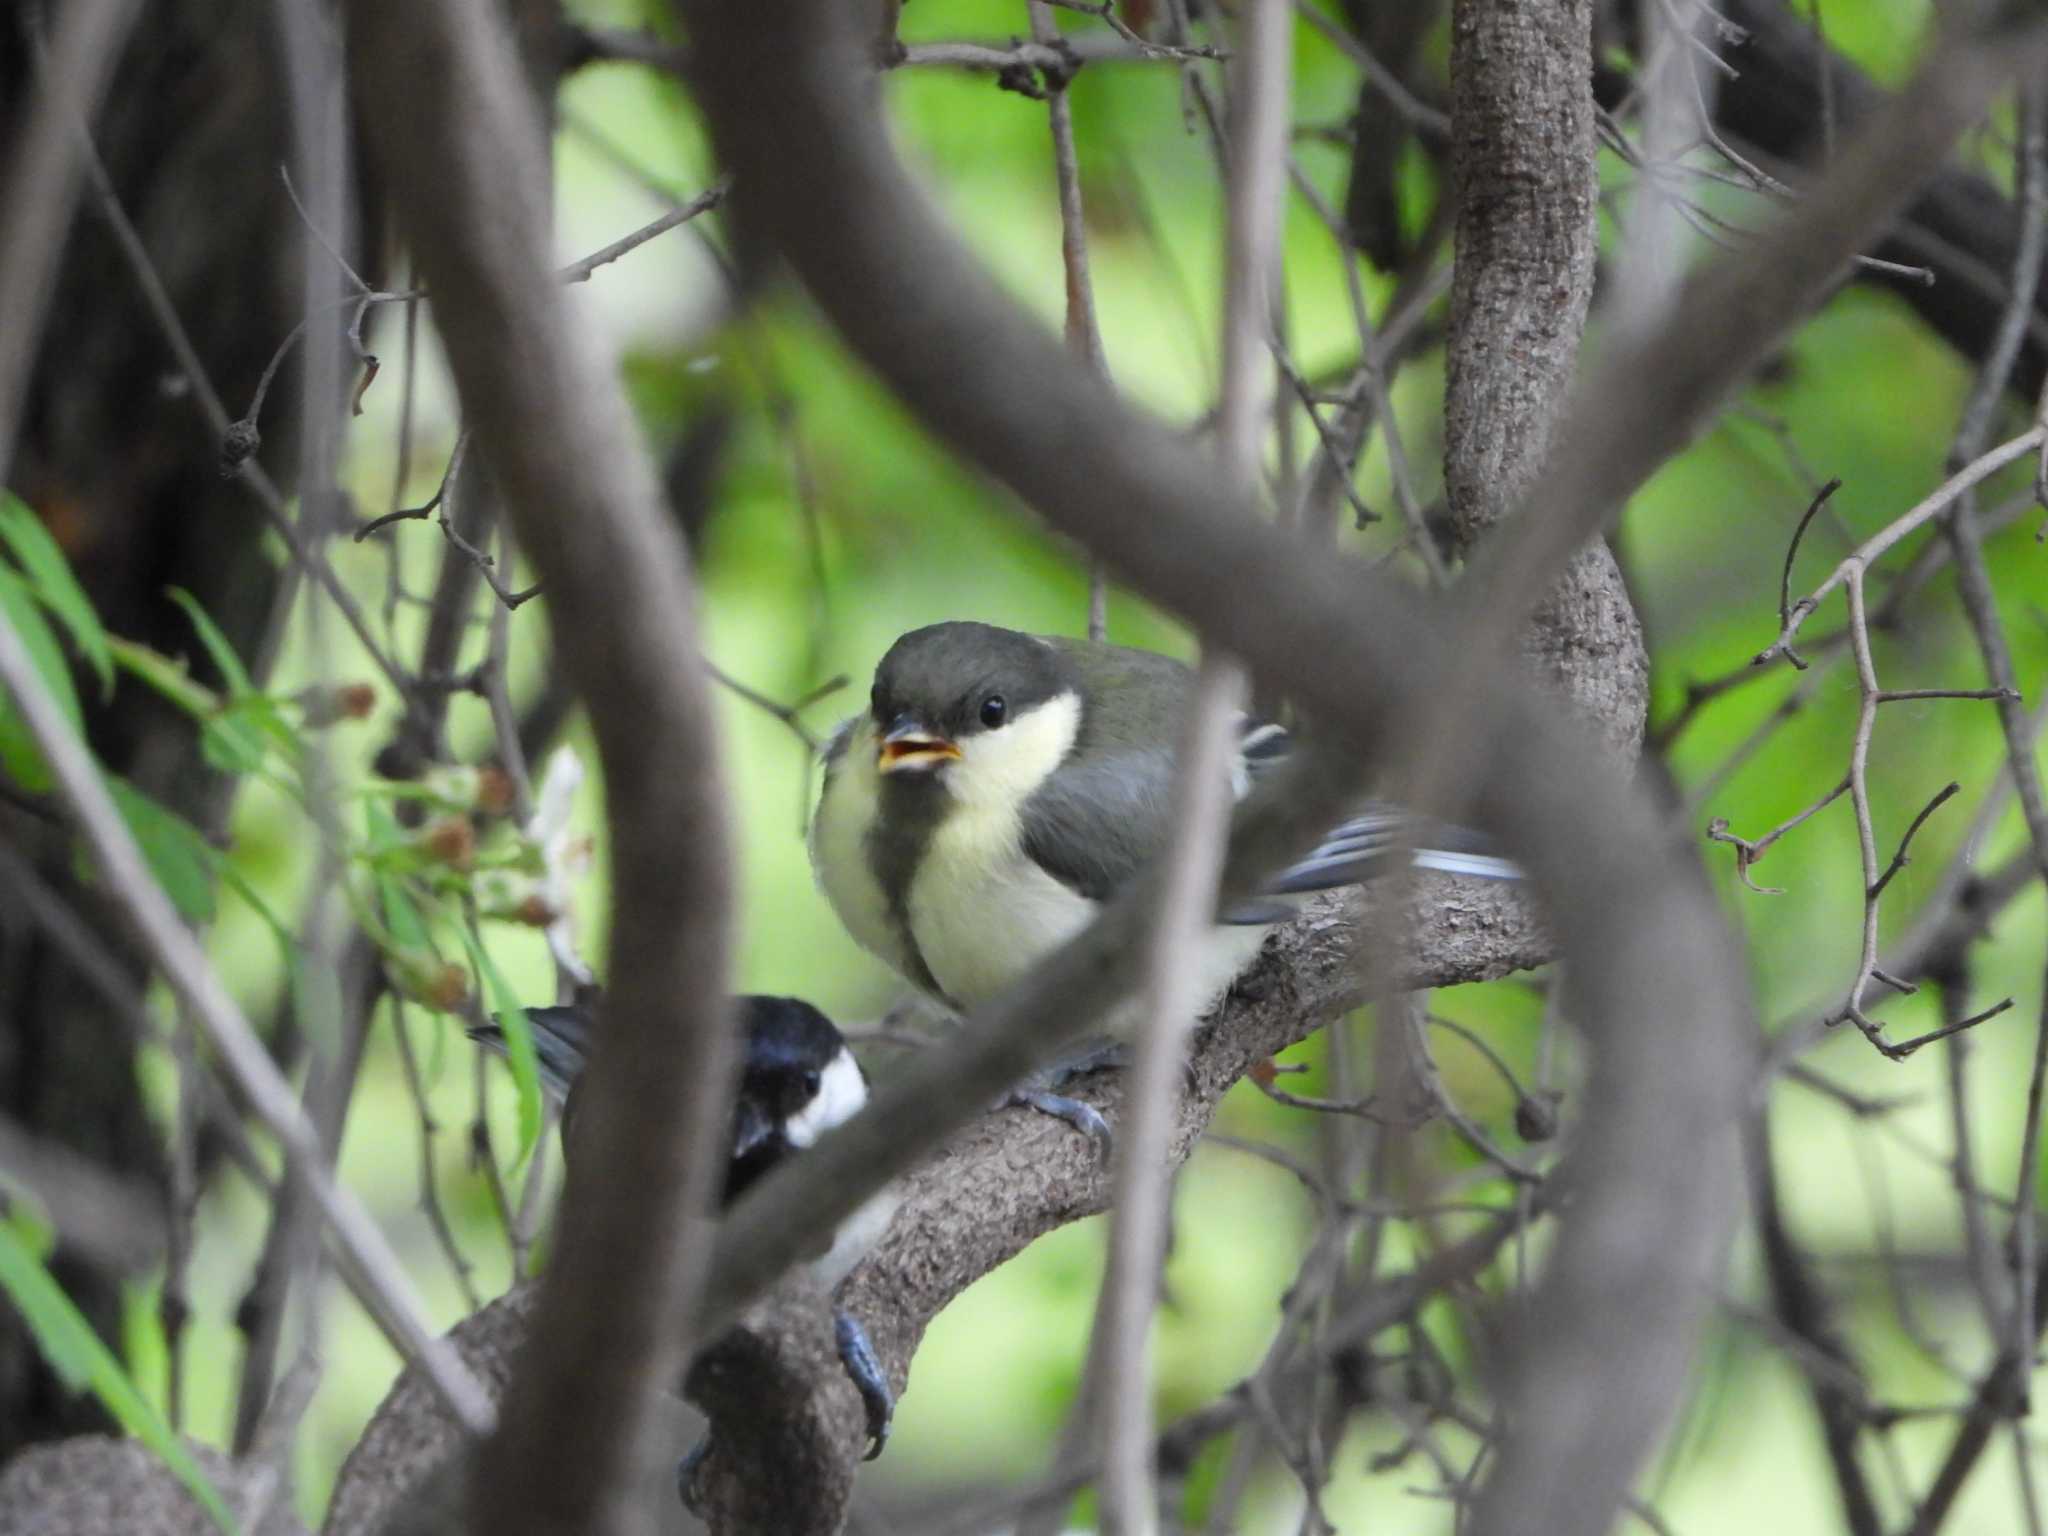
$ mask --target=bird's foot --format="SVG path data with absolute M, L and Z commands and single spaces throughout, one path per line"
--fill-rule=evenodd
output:
M 1129 1064 L 1129 1049 L 1118 1041 L 1104 1038 L 1087 1041 L 1061 1060 L 1034 1073 L 1003 1099 L 1001 1107 L 1026 1107 L 1059 1120 L 1088 1137 L 1096 1144 L 1100 1158 L 1107 1163 L 1113 1146 L 1113 1135 L 1102 1115 L 1089 1104 L 1058 1091 L 1082 1077 L 1101 1070 L 1122 1069 Z
M 1113 1144 L 1113 1135 L 1106 1121 L 1096 1109 L 1081 1100 L 1029 1087 L 1019 1087 L 1008 1094 L 1000 1106 L 1028 1108 L 1060 1121 L 1096 1142 L 1101 1161 L 1108 1162 Z
M 711 1441 L 708 1432 L 688 1451 L 677 1465 L 677 1488 L 679 1499 L 685 1509 L 702 1518 L 703 1512 L 693 1494 L 693 1485 L 698 1471 L 709 1452 Z
M 881 1454 L 889 1435 L 893 1417 L 894 1399 L 884 1371 L 863 1325 L 847 1311 L 834 1308 L 835 1334 L 839 1356 L 848 1377 L 859 1393 L 865 1410 L 868 1443 L 864 1459 L 873 1460 Z

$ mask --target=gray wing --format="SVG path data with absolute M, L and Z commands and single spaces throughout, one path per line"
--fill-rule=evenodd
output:
M 820 756 L 828 777 L 843 758 L 851 738 L 862 717 L 857 713 L 845 718 L 835 727 L 823 745 Z
M 556 1099 L 565 1101 L 579 1080 L 585 1064 L 594 1017 L 590 1008 L 581 1002 L 524 1008 L 532 1036 L 541 1083 Z M 468 1037 L 501 1056 L 509 1053 L 501 1025 L 494 1021 L 469 1027 Z
M 1065 766 L 1027 801 L 1022 813 L 1025 851 L 1039 866 L 1076 892 L 1101 902 L 1115 895 L 1159 852 L 1169 837 L 1174 756 L 1168 749 L 1131 747 L 1117 751 L 1096 751 Z M 1449 824 L 1422 822 L 1395 807 L 1370 803 L 1356 816 L 1333 828 L 1309 854 L 1272 876 L 1257 895 L 1219 913 L 1219 922 L 1236 925 L 1282 922 L 1296 911 L 1284 897 L 1360 883 L 1385 870 L 1388 855 L 1397 847 L 1410 846 L 1415 867 L 1499 879 L 1520 879 L 1520 868 L 1490 852 L 1484 836 Z M 1246 716 L 1240 723 L 1240 774 L 1233 776 L 1246 790 L 1285 761 L 1292 745 L 1284 728 Z
M 1066 764 L 1026 801 L 1022 813 L 1024 851 L 1038 866 L 1078 893 L 1100 902 L 1116 894 L 1164 846 L 1169 829 L 1173 758 L 1168 750 L 1131 748 Z
M 1261 888 L 1261 895 L 1221 914 L 1222 922 L 1238 924 L 1271 923 L 1292 915 L 1293 907 L 1279 898 L 1362 883 L 1386 872 L 1390 855 L 1406 847 L 1413 867 L 1485 878 L 1513 880 L 1523 878 L 1520 868 L 1497 853 L 1484 835 L 1451 824 L 1418 818 L 1395 806 L 1371 801 L 1355 816 L 1331 829 L 1306 856 L 1276 873 Z M 1292 744 L 1287 732 L 1279 726 L 1248 719 L 1241 726 L 1241 750 L 1249 784 L 1254 784 L 1287 760 Z

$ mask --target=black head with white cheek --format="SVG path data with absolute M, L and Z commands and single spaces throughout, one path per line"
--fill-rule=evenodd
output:
M 739 999 L 745 1056 L 734 1111 L 731 1152 L 723 1198 L 730 1202 L 783 1158 L 811 1147 L 824 1133 L 852 1117 L 867 1101 L 865 1076 L 833 1022 L 808 1003 L 789 997 L 750 996 Z
M 1048 706 L 1078 716 L 1078 693 L 1063 657 L 1052 646 L 1032 635 L 963 620 L 930 626 L 901 636 L 877 667 L 870 703 L 880 771 L 888 782 L 904 786 L 943 782 L 953 767 L 1041 720 Z

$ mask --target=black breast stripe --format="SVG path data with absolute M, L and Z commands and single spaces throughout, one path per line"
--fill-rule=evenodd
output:
M 957 1007 L 932 976 L 911 927 L 908 903 L 912 882 L 935 833 L 944 806 L 941 787 L 927 782 L 897 783 L 885 778 L 880 786 L 882 808 L 866 835 L 866 853 L 887 902 L 888 918 L 901 943 L 913 980 L 927 991 Z

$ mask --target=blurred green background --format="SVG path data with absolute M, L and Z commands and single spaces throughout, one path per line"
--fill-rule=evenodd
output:
M 634 252 L 570 294 L 587 322 L 619 347 L 647 438 L 661 451 L 713 411 L 731 411 L 732 435 L 700 556 L 707 655 L 752 688 L 789 700 L 842 672 L 856 682 L 806 715 L 820 731 L 863 696 L 866 672 L 897 632 L 949 616 L 1075 634 L 1086 621 L 1085 570 L 1004 494 L 936 449 L 787 289 L 735 324 L 706 324 L 724 302 L 720 273 L 693 225 Z M 1635 498 L 1619 537 L 1654 647 L 1656 720 L 1678 708 L 1686 682 L 1740 665 L 1775 634 L 1778 566 L 1814 476 L 1845 481 L 1832 506 L 1848 531 L 1875 530 L 1936 484 L 1969 374 L 1892 300 L 1855 290 L 1833 300 L 1741 404 Z M 1184 124 L 1177 70 L 1154 64 L 1086 68 L 1071 89 L 1108 362 L 1121 387 L 1169 419 L 1191 421 L 1215 398 L 1220 189 L 1206 142 Z M 1779 1087 L 1775 1121 L 1791 1221 L 1852 1305 L 1846 1316 L 1883 1401 L 1945 1407 L 1966 1389 L 1910 1342 L 1875 1254 L 1954 1251 L 1958 1211 L 1939 1157 L 1950 1141 L 1939 1051 L 1894 1066 L 1846 1034 L 1816 1060 L 1861 1092 L 1921 1096 L 1884 1131 L 1795 1086 Z M 1101 1222 L 1059 1231 L 961 1298 L 927 1337 L 873 1486 L 928 1491 L 1044 1469 L 1078 1377 L 1102 1254 Z M 1205 1146 L 1181 1181 L 1167 1302 L 1158 1323 L 1161 1415 L 1197 1406 L 1257 1363 L 1312 1222 L 1307 1200 L 1287 1173 L 1235 1151 Z M 1645 1490 L 1682 1534 L 1834 1528 L 1835 1498 L 1801 1380 L 1771 1342 L 1724 1318 L 1709 1336 L 1689 1411 Z M 808 775 L 803 746 L 775 719 L 721 693 L 728 788 L 740 847 L 740 980 L 747 989 L 800 993 L 852 1022 L 879 1018 L 897 989 L 841 932 L 812 885 L 799 832 Z M 958 228 L 1017 296 L 1057 326 L 1064 298 L 1045 107 L 977 75 L 900 69 L 882 84 L 901 142 Z M 567 84 L 559 149 L 559 250 L 566 261 L 633 229 L 714 177 L 699 117 L 681 88 L 638 66 L 600 65 Z M 1857 702 L 1853 673 L 1841 666 L 1802 677 L 1784 669 L 1708 710 L 1671 757 L 1695 832 L 1717 814 L 1754 837 L 1840 779 Z M 1757 872 L 1779 897 L 1739 890 L 1725 849 L 1702 845 L 1748 949 L 1765 1020 L 1807 1020 L 1832 1003 L 1854 967 L 1860 890 L 1854 830 L 1844 803 L 1790 837 Z M 1965 799 L 1933 819 L 1887 899 L 1887 932 L 1902 926 L 1948 859 L 2000 761 L 1988 707 L 1937 701 L 1888 708 L 1872 750 L 1880 841 L 1888 846 L 1941 783 L 1960 779 Z M 1983 1178 L 2011 1189 L 2045 939 L 2038 891 L 2004 917 L 1980 955 L 1977 1006 L 2012 993 L 2018 1007 L 1967 1045 Z M 447 1323 L 461 1298 L 418 1205 L 419 1126 L 381 1013 L 341 1158 Z M 266 1212 L 231 1172 L 203 1206 L 187 1426 L 206 1439 L 226 1437 L 241 1346 L 232 1321 Z M 431 1156 L 486 1296 L 511 1279 L 506 1247 L 466 1143 L 472 1076 L 459 1029 L 412 1009 L 441 1129 Z M 327 1374 L 303 1441 L 301 1503 L 311 1516 L 397 1365 L 382 1340 L 338 1291 L 325 1313 Z M 1355 356 L 1337 248 L 1297 195 L 1286 220 L 1287 313 L 1296 360 L 1312 376 Z M 1946 578 L 1913 603 L 1877 658 L 1888 687 L 1977 686 L 1983 679 Z M 1414 1470 L 1367 1471 L 1392 1432 L 1343 1445 L 1327 1506 L 1344 1529 L 1449 1530 L 1448 1506 L 1410 1493 Z M 233 859 L 285 912 L 312 878 L 302 822 L 276 795 L 252 784 L 236 803 Z M 2022 685 L 2033 694 L 2048 656 L 2048 570 L 2025 519 L 1991 546 Z M 1930 17 L 1925 0 L 1830 0 L 1830 36 L 1882 79 L 1896 80 L 1919 52 Z M 349 435 L 349 484 L 368 512 L 391 505 L 398 404 L 395 315 L 379 340 L 388 366 Z M 1529 987 L 1512 982 L 1440 994 L 1434 1008 L 1481 1031 L 1522 1074 L 1532 1067 L 1543 1006 Z M 230 896 L 208 940 L 240 998 L 261 1010 L 283 984 L 267 929 Z M 1394 398 L 1426 500 L 1439 481 L 1441 356 L 1426 352 L 1403 370 Z M 1334 124 L 1351 110 L 1355 71 L 1306 27 L 1296 44 L 1296 123 Z M 1914 1283 L 1916 1322 L 1970 1372 L 1986 1357 L 1966 1286 L 1949 1273 Z M 919 0 L 904 11 L 905 40 L 1007 37 L 1026 28 L 1021 4 Z M 1514 1147 L 1513 1101 L 1479 1055 L 1447 1033 L 1437 1039 L 1450 1090 L 1490 1132 Z M 436 354 L 425 360 L 410 502 L 431 492 L 455 435 L 452 395 Z M 1242 1087 L 1227 1102 L 1218 1128 L 1314 1154 L 1319 1125 Z M 2005 1438 L 1972 1482 L 1955 1529 L 1991 1534 L 2022 1529 Z M 494 930 L 494 952 L 528 999 L 552 1000 L 553 976 L 536 938 Z M 1111 601 L 1112 638 L 1185 653 L 1185 633 L 1120 591 Z M 1259 1474 L 1246 1529 L 1293 1530 L 1298 1497 L 1277 1465 Z M 545 599 L 511 621 L 519 690 L 534 687 L 545 645 Z M 1922 1485 L 1948 1431 L 1939 1420 L 1896 1430 L 1900 1461 Z M 431 525 L 411 524 L 389 541 L 415 589 L 441 553 Z M 343 771 L 362 771 L 390 725 L 390 700 L 376 719 L 334 736 Z M 603 956 L 603 846 L 576 907 L 585 953 Z M 1341 203 L 1344 151 L 1304 137 L 1298 155 L 1328 200 Z M 366 594 L 383 589 L 386 552 L 343 542 L 335 561 Z M 1847 544 L 1826 518 L 1810 535 L 1799 571 L 1809 586 Z M 482 704 L 458 697 L 454 734 L 472 757 L 490 748 Z M 1759 750 L 1738 756 L 1751 733 L 1800 685 L 1811 700 Z M 139 1297 L 130 1353 L 159 1393 L 165 1376 Z M 1898 1037 L 1938 1023 L 1925 996 L 1885 1006 Z M 1378 437 L 1358 479 L 1367 503 L 1392 511 Z M 287 686 L 322 674 L 302 625 L 283 666 Z M 491 1109 L 501 1150 L 513 1143 L 510 1087 L 494 1066 Z M 586 20 L 638 26 L 661 7 L 591 3 Z M 1416 158 L 1404 189 L 1418 223 L 1435 198 L 1428 166 Z M 327 625 L 326 675 L 371 676 Z M 1738 1300 L 1761 1294 L 1747 1241 L 1727 1283 Z M 1985 862 L 2017 845 L 2010 814 L 1985 839 Z M 1716 208 L 1758 222 L 1764 208 L 1724 192 Z M 815 486 L 809 519 L 795 494 L 799 453 Z M 596 834 L 601 786 L 590 783 L 578 816 Z M 2004 157 L 1989 135 L 1972 148 L 1995 175 Z M 2023 487 L 2024 472 L 1992 487 L 1986 506 Z M 1458 1147 L 1430 1136 L 1424 1144 L 1456 1168 Z M 169 1104 L 167 1052 L 151 1074 Z M 580 725 L 566 739 L 596 768 Z

